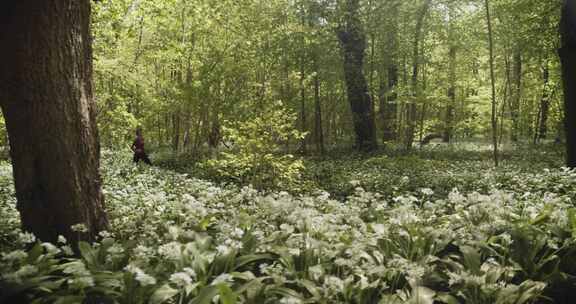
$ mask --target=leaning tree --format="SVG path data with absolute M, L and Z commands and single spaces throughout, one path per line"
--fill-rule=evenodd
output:
M 90 25 L 90 0 L 54 0 L 48 1 L 26 0 L 3 0 L 0 4 L 0 102 L 5 119 L 9 138 L 18 209 L 20 213 L 23 229 L 33 233 L 42 241 L 54 241 L 61 234 L 73 242 L 80 240 L 93 240 L 99 231 L 106 228 L 107 223 L 99 173 L 99 145 L 92 91 L 92 55 Z M 72 231 L 71 226 L 83 223 L 87 229 L 83 232 Z

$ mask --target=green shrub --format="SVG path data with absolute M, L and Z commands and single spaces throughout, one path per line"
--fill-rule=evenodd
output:
M 235 182 L 241 184 L 250 184 L 258 189 L 283 188 L 294 188 L 300 179 L 301 173 L 304 168 L 302 161 L 296 158 L 291 154 L 283 153 L 282 149 L 292 141 L 299 141 L 305 136 L 294 128 L 295 114 L 287 110 L 279 102 L 265 109 L 260 113 L 243 122 L 226 122 L 223 128 L 223 140 L 231 148 L 220 152 L 216 158 L 207 160 L 200 165 L 206 171 L 208 176 L 219 181 Z

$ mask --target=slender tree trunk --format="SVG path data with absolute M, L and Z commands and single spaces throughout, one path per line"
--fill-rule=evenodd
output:
M 172 144 L 172 149 L 174 153 L 178 153 L 180 148 L 180 112 L 176 112 L 172 114 L 173 131 Z
M 448 89 L 448 93 L 449 103 L 446 110 L 446 126 L 443 138 L 443 141 L 446 143 L 450 142 L 452 138 L 454 119 L 454 113 L 456 101 L 456 55 L 457 51 L 455 46 L 451 46 L 449 51 L 450 69 L 450 86 Z
M 419 137 L 418 142 L 420 143 L 423 141 L 425 129 L 425 125 L 427 114 L 428 107 L 429 105 L 426 99 L 425 99 L 422 104 L 421 109 L 419 127 Z M 427 88 L 427 72 L 425 64 L 422 69 L 422 75 L 423 73 L 422 82 L 422 90 L 425 92 Z
M 454 11 L 453 4 L 450 4 L 449 9 L 449 37 L 448 37 L 450 45 L 449 50 L 449 78 L 448 99 L 448 104 L 446 108 L 445 124 L 445 128 L 443 136 L 443 141 L 446 143 L 450 142 L 452 138 L 454 119 L 454 114 L 456 103 L 456 66 L 457 48 L 455 44 Z
M 306 103 L 306 99 L 305 76 L 305 66 L 304 55 L 302 55 L 300 65 L 300 118 L 301 126 L 300 130 L 302 133 L 307 132 L 307 122 Z M 307 153 L 307 135 L 302 139 L 300 147 L 301 153 Z
M 315 111 L 315 138 L 316 148 L 319 153 L 323 154 L 325 153 L 324 140 L 323 130 L 322 123 L 322 108 L 320 94 L 320 83 L 318 63 L 318 59 L 316 58 L 314 63 L 315 67 L 314 86 Z
M 393 5 L 390 12 L 391 20 L 391 27 L 387 32 L 386 45 L 385 47 L 387 51 L 385 55 L 387 75 L 387 86 L 381 79 L 380 100 L 381 105 L 380 112 L 382 123 L 383 132 L 382 135 L 382 139 L 384 142 L 396 140 L 397 120 L 397 88 L 399 76 L 397 59 L 398 55 L 398 21 L 397 17 L 398 13 L 398 5 Z
M 210 148 L 217 148 L 221 140 L 221 128 L 220 121 L 218 113 L 218 111 L 213 111 L 212 116 L 210 128 L 210 131 L 208 135 L 208 143 Z
M 498 145 L 498 135 L 497 112 L 496 91 L 495 80 L 494 61 L 494 57 L 492 27 L 491 17 L 490 12 L 489 0 L 485 0 L 486 18 L 488 30 L 489 54 L 490 75 L 491 83 L 491 115 L 492 135 L 493 151 L 493 155 L 495 166 L 499 166 Z
M 388 75 L 387 92 L 383 97 L 384 103 L 381 112 L 383 123 L 383 141 L 391 141 L 396 140 L 397 136 L 397 101 L 398 93 L 397 95 L 398 75 L 398 68 L 396 64 L 390 64 L 387 70 Z
M 345 16 L 337 31 L 338 37 L 343 51 L 344 63 L 344 70 L 348 100 L 350 104 L 356 137 L 356 148 L 360 150 L 367 151 L 373 150 L 377 147 L 374 116 L 373 109 L 367 82 L 363 72 L 364 56 L 364 52 L 366 48 L 366 40 L 359 17 L 359 0 L 345 0 Z
M 138 41 L 136 51 L 134 57 L 133 63 L 131 68 L 132 72 L 135 69 L 139 59 L 142 53 L 142 44 L 144 25 L 144 15 L 140 16 L 139 25 L 140 25 L 139 30 Z
M 570 0 L 565 0 L 562 11 L 562 15 L 560 24 L 561 42 L 561 47 L 559 51 L 562 67 L 562 75 L 564 91 L 565 121 L 567 156 L 566 162 L 568 167 L 576 168 L 576 4 Z
M 519 128 L 519 121 L 520 107 L 522 80 L 522 57 L 520 47 L 517 46 L 514 51 L 513 60 L 513 76 L 514 74 L 513 82 L 514 82 L 512 95 L 511 110 L 511 118 L 512 122 L 511 139 L 513 142 L 517 142 L 520 131 Z
M 406 139 L 405 146 L 406 150 L 410 150 L 413 144 L 417 119 L 417 100 L 419 96 L 418 87 L 418 78 L 420 59 L 420 47 L 419 47 L 422 34 L 422 30 L 425 16 L 426 16 L 431 2 L 431 0 L 425 0 L 419 12 L 416 27 L 413 45 L 413 60 L 411 84 L 412 88 L 413 99 L 408 106 L 407 113 L 407 120 Z
M 550 101 L 549 76 L 549 69 L 548 64 L 546 61 L 543 71 L 543 90 L 541 99 L 540 104 L 540 109 L 539 125 L 537 129 L 538 135 L 538 140 L 546 139 L 548 130 L 547 126 L 549 113 Z
M 59 234 L 73 243 L 82 240 L 94 240 L 99 231 L 106 229 L 107 223 L 99 173 L 99 145 L 92 89 L 92 54 L 90 30 L 90 0 L 37 1 L 25 0 L 4 0 L 0 5 L 0 94 L 0 105 L 3 111 L 9 136 L 18 209 L 20 213 L 23 229 L 31 232 L 44 241 L 56 241 Z M 73 232 L 71 226 L 80 223 L 86 226 L 87 232 Z

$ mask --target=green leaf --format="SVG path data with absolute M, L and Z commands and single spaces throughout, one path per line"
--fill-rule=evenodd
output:
M 57 298 L 59 299 L 55 301 L 54 304 L 75 304 L 82 303 L 84 299 L 84 297 L 82 296 L 75 296 L 72 295 L 68 296 L 64 296 Z
M 285 297 L 290 297 L 302 300 L 304 300 L 303 296 L 297 292 L 291 289 L 283 287 L 272 287 L 268 289 L 269 293 L 282 296 Z
M 450 304 L 460 304 L 460 302 L 453 296 L 447 293 L 438 293 L 435 298 L 436 301 L 441 303 Z
M 30 265 L 31 264 L 35 263 L 38 258 L 43 252 L 43 248 L 39 242 L 38 241 L 28 253 L 27 261 Z
M 248 264 L 260 261 L 267 261 L 274 260 L 275 256 L 271 254 L 257 254 L 253 255 L 248 255 L 242 256 L 236 259 L 236 263 L 234 269 L 235 270 L 244 266 Z
M 166 301 L 174 296 L 179 293 L 179 291 L 170 287 L 167 283 L 154 291 L 149 301 L 149 304 L 158 304 L 162 303 Z
M 81 241 L 78 244 L 79 252 L 80 250 L 81 255 L 86 262 L 87 265 L 93 265 L 94 263 L 94 257 L 92 247 L 87 242 Z
M 237 296 L 227 284 L 222 283 L 218 285 L 218 288 L 220 297 L 220 301 L 224 304 L 235 304 L 237 299 Z
M 304 279 L 302 279 L 298 281 L 302 286 L 306 288 L 306 289 L 313 297 L 318 299 L 321 298 L 321 295 L 318 287 L 312 281 Z
M 190 301 L 189 304 L 210 304 L 215 296 L 218 295 L 219 289 L 215 286 L 207 286 L 200 291 L 199 295 Z
M 428 288 L 420 286 L 414 288 L 411 294 L 411 298 L 408 303 L 413 304 L 433 304 L 434 302 L 435 291 L 432 290 Z
M 553 207 L 550 203 L 549 205 L 546 205 L 539 215 L 529 223 L 532 225 L 538 225 L 547 222 L 550 218 L 550 216 L 553 211 Z
M 481 256 L 477 249 L 474 248 L 469 246 L 464 246 L 460 247 L 460 249 L 461 253 L 462 251 L 464 265 L 470 270 L 474 272 L 475 274 L 479 273 L 481 265 Z

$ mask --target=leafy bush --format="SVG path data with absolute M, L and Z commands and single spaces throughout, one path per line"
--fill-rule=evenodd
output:
M 291 154 L 281 153 L 283 145 L 302 139 L 304 135 L 294 129 L 295 114 L 288 111 L 278 102 L 272 106 L 263 109 L 260 115 L 256 115 L 244 122 L 227 122 L 223 129 L 224 142 L 231 145 L 230 150 L 221 151 L 215 159 L 208 159 L 201 165 L 207 172 L 209 176 L 219 181 L 235 182 L 239 184 L 250 184 L 259 189 L 268 188 L 294 188 L 299 181 L 301 173 L 304 168 L 301 160 L 297 159 Z

